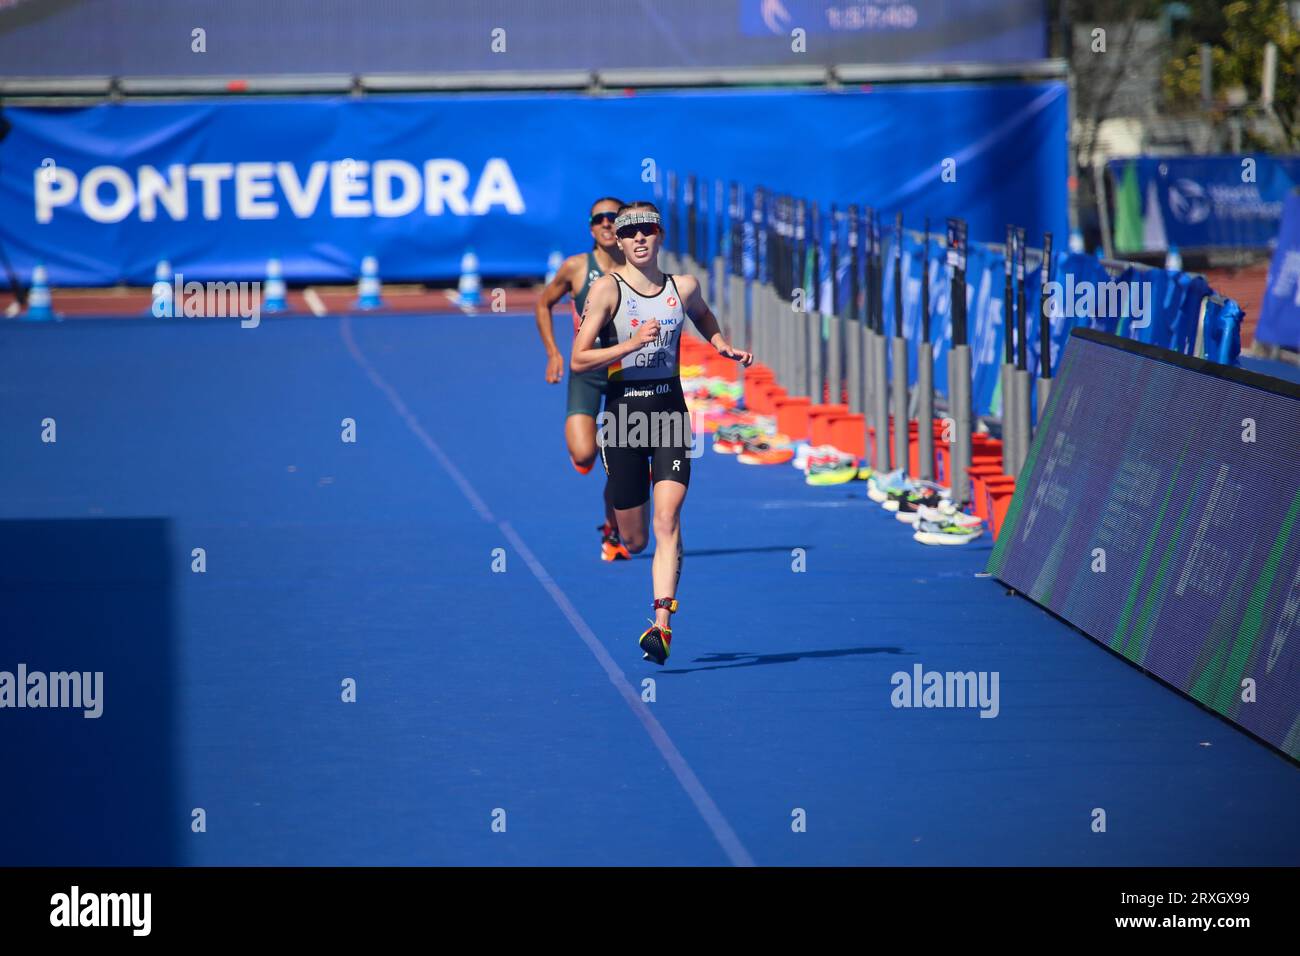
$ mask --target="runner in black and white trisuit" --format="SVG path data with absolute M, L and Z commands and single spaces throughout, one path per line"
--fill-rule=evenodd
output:
M 546 381 L 553 384 L 562 381 L 565 361 L 555 340 L 552 308 L 567 294 L 571 294 L 574 308 L 573 327 L 576 336 L 589 288 L 594 281 L 625 261 L 614 234 L 613 223 L 622 201 L 607 196 L 593 203 L 588 217 L 593 246 L 588 252 L 568 257 L 544 289 L 536 308 L 536 321 L 547 355 Z M 578 473 L 586 475 L 593 467 L 597 453 L 597 420 L 605 390 L 606 376 L 602 368 L 585 373 L 569 373 L 565 435 L 571 461 Z M 601 560 L 612 561 L 631 557 L 618 538 L 607 479 L 604 492 L 605 522 L 599 529 L 602 537 Z
M 679 340 L 684 321 L 689 316 L 702 336 L 721 354 L 750 365 L 753 356 L 732 347 L 723 336 L 693 277 L 664 275 L 656 262 L 663 236 L 659 210 L 647 201 L 621 207 L 614 229 L 626 262 L 592 284 L 571 357 L 571 369 L 576 373 L 608 368 L 605 411 L 601 417 L 599 436 L 619 532 L 626 548 L 635 554 L 647 547 L 651 491 L 656 545 L 652 566 L 655 619 L 639 639 L 645 658 L 662 665 L 669 655 L 672 636 L 669 615 L 677 610 L 676 593 L 682 566 L 680 515 L 690 477 L 692 432 L 679 374 Z

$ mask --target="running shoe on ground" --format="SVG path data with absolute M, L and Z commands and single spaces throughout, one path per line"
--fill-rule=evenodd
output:
M 756 439 L 762 437 L 759 429 L 751 425 L 735 425 L 719 428 L 714 434 L 713 450 L 718 453 L 729 454 L 737 454 L 742 450 L 744 442 L 749 439 Z
M 920 509 L 925 508 L 938 508 L 942 501 L 937 494 L 931 493 L 918 494 L 914 492 L 908 494 L 897 500 L 895 517 L 901 522 L 915 524 L 918 520 Z
M 621 560 L 630 560 L 631 556 L 627 549 L 622 543 L 616 530 L 607 522 L 596 528 L 602 533 L 601 556 L 603 561 L 610 562 Z
M 929 545 L 952 546 L 960 546 L 968 544 L 982 535 L 982 528 L 966 527 L 950 522 L 935 522 L 919 520 L 913 536 L 914 540 Z
M 806 483 L 813 486 L 825 486 L 843 484 L 853 480 L 857 473 L 857 462 L 855 457 L 836 452 L 835 456 L 826 458 L 810 458 L 806 476 Z
M 796 466 L 806 473 L 813 464 L 824 464 L 840 462 L 848 457 L 833 446 L 828 445 L 814 446 L 806 446 L 801 444 L 801 447 L 807 447 L 800 459 L 799 454 L 800 447 L 796 447 Z
M 901 490 L 893 489 L 887 492 L 885 500 L 881 504 L 882 508 L 889 512 L 896 512 L 901 501 L 906 499 L 910 495 L 919 493 L 914 489 L 910 488 L 906 490 Z
M 753 465 L 767 465 L 784 463 L 791 460 L 794 456 L 794 449 L 771 440 L 763 439 L 755 439 L 746 442 L 737 457 L 741 463 Z
M 643 651 L 643 659 L 648 660 L 662 666 L 669 657 L 672 637 L 672 629 L 652 623 L 650 627 L 639 637 L 639 645 Z
M 868 496 L 872 500 L 882 504 L 888 500 L 890 491 L 901 492 L 913 489 L 912 484 L 902 469 L 898 469 L 884 474 L 875 474 L 868 481 Z
M 963 513 L 948 501 L 942 501 L 938 507 L 921 506 L 918 510 L 918 514 L 921 520 L 942 523 L 946 522 L 966 527 L 982 528 L 983 520 L 977 516 Z
M 914 506 L 921 502 L 932 507 L 940 507 L 944 500 L 939 494 L 930 489 L 916 485 L 902 491 L 890 490 L 882 506 L 886 511 L 899 512 L 903 503 L 907 502 Z

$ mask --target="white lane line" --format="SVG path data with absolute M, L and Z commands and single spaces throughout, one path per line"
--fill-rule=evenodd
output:
M 495 518 L 484 501 L 455 465 L 429 435 L 395 390 L 382 378 L 361 352 L 352 335 L 350 316 L 340 319 L 340 330 L 345 343 L 353 357 L 363 369 L 376 387 L 384 393 L 408 427 L 439 462 L 458 486 L 476 512 L 486 521 L 495 523 Z
M 309 308 L 316 317 L 324 317 L 327 313 L 327 309 L 322 299 L 313 287 L 306 287 L 303 292 L 303 297 Z
M 754 861 L 716 804 L 663 727 L 653 715 L 573 604 L 507 520 L 498 521 L 467 479 L 427 432 L 396 391 L 382 377 L 359 349 L 352 334 L 350 317 L 340 319 L 340 334 L 351 355 L 371 380 L 386 396 L 409 428 L 455 482 L 480 517 L 498 527 L 596 659 L 617 691 L 638 719 L 732 864 L 736 866 L 755 866 Z
M 463 304 L 457 290 L 445 290 L 444 294 L 449 303 L 461 310 L 464 315 L 475 315 L 479 313 L 476 307 Z
M 646 706 L 637 692 L 571 602 L 508 522 L 503 520 L 499 527 L 568 620 L 575 631 L 605 671 L 610 681 L 639 720 L 734 866 L 755 866 L 754 861 L 703 785 L 662 726 Z

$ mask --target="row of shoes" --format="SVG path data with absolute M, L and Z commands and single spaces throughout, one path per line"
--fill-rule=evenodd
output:
M 950 500 L 949 490 L 933 482 L 910 478 L 902 468 L 886 474 L 871 476 L 868 480 L 868 496 L 885 510 L 894 514 L 897 520 L 914 527 L 913 539 L 923 544 L 943 546 L 963 546 L 979 538 L 983 532 L 983 520 L 965 513 Z
M 896 516 L 897 520 L 913 527 L 913 539 L 926 545 L 963 546 L 983 536 L 983 520 L 965 513 L 949 499 L 949 490 L 933 482 L 911 479 L 902 468 L 883 475 L 858 462 L 856 457 L 830 445 L 814 446 L 805 441 L 797 442 L 778 432 L 775 419 L 736 408 L 741 394 L 737 385 L 720 379 L 686 378 L 687 367 L 682 369 L 688 400 L 693 413 L 714 436 L 713 451 L 733 455 L 743 464 L 755 465 L 790 464 L 804 474 L 805 483 L 812 486 L 831 486 L 866 480 L 868 497 Z
M 693 417 L 705 431 L 712 432 L 721 424 L 732 423 L 743 419 L 747 413 L 736 410 L 743 397 L 743 386 L 737 382 L 731 382 L 718 377 L 704 377 L 703 366 L 683 365 L 681 371 L 684 395 Z
M 713 450 L 718 453 L 735 455 L 741 463 L 752 465 L 768 465 L 784 463 L 791 460 L 795 452 L 788 438 L 776 432 L 774 422 L 760 417 L 751 422 L 735 423 L 720 425 L 714 434 Z

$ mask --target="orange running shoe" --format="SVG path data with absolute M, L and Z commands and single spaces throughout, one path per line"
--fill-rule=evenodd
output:
M 596 528 L 602 533 L 601 559 L 606 562 L 611 562 L 619 560 L 630 560 L 631 556 L 626 547 L 621 543 L 616 529 L 607 522 Z
M 765 465 L 786 463 L 793 459 L 795 453 L 792 447 L 779 445 L 763 440 L 745 442 L 742 450 L 737 457 L 741 463 L 753 465 Z
M 573 466 L 580 474 L 585 475 L 589 473 L 594 466 L 595 461 L 593 459 L 592 463 L 584 467 L 578 464 L 570 454 L 570 459 Z

